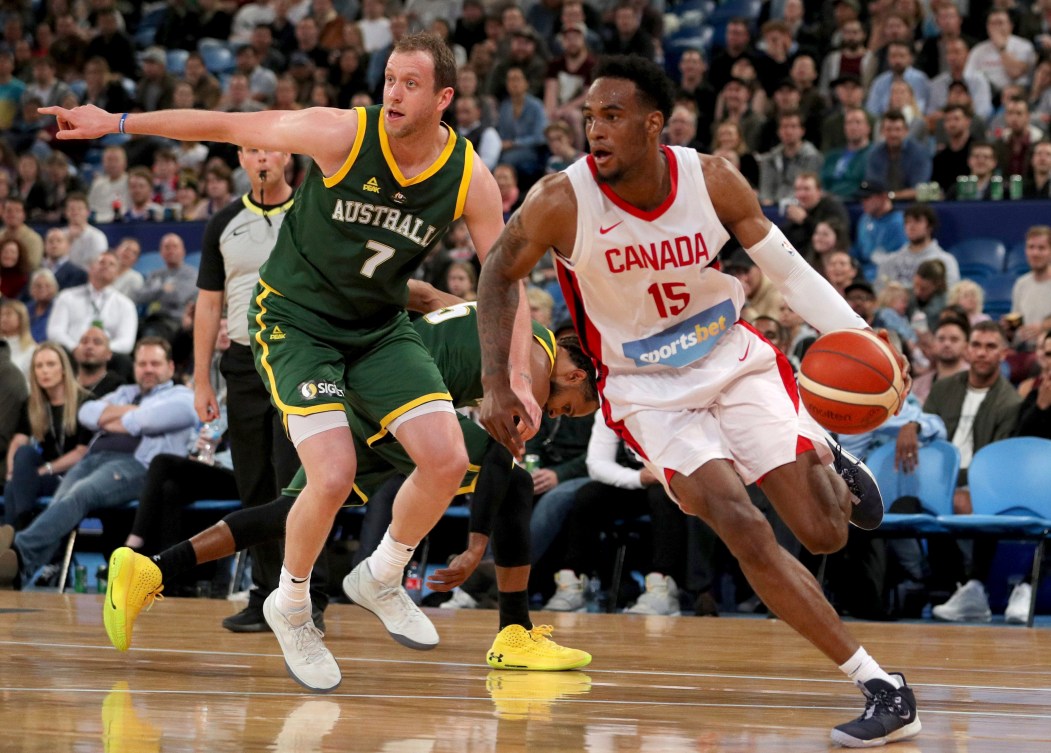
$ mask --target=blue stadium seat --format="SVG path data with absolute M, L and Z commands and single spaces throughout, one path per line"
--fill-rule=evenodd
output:
M 1012 292 L 1013 287 L 1018 275 L 1010 272 L 1002 272 L 978 280 L 985 294 L 984 312 L 995 319 L 1010 312 Z
M 975 237 L 960 241 L 952 246 L 949 251 L 958 260 L 961 277 L 978 280 L 1002 272 L 1006 255 L 1006 249 L 1003 242 L 994 238 Z
M 188 266 L 200 269 L 201 251 L 197 250 L 195 251 L 188 251 L 185 258 L 184 263 Z
M 231 73 L 235 68 L 235 60 L 231 50 L 220 40 L 201 40 L 198 45 L 198 49 L 209 72 L 215 75 Z
M 919 448 L 918 465 L 912 473 L 902 473 L 894 468 L 896 442 L 886 442 L 867 456 L 865 462 L 877 480 L 886 506 L 890 506 L 894 501 L 904 496 L 912 496 L 919 499 L 926 513 L 912 514 L 886 513 L 879 530 L 884 533 L 899 532 L 933 533 L 941 531 L 942 527 L 938 522 L 938 516 L 951 514 L 953 509 L 953 498 L 960 461 L 959 450 L 948 441 L 937 440 Z
M 176 76 L 180 76 L 184 73 L 186 61 L 189 55 L 188 50 L 176 49 L 169 49 L 166 54 L 166 65 L 168 72 Z
M 762 5 L 761 0 L 727 0 L 721 2 L 713 9 L 708 17 L 708 22 L 713 25 L 724 24 L 733 18 L 738 17 L 755 20 L 758 16 Z
M 1032 597 L 1027 625 L 1032 627 L 1046 541 L 1051 537 L 1051 456 L 1051 440 L 1032 437 L 1015 437 L 989 444 L 976 452 L 969 468 L 968 480 L 974 514 L 944 516 L 940 518 L 951 531 L 962 537 L 984 535 L 1007 539 L 1028 539 L 1038 541 L 1033 563 Z
M 165 264 L 158 251 L 148 251 L 141 254 L 134 267 L 143 277 L 147 277 L 151 272 L 164 268 Z
M 1005 271 L 1019 275 L 1029 272 L 1030 270 L 1029 264 L 1025 254 L 1025 248 L 1026 244 L 1024 240 L 1013 244 L 1007 250 L 1005 265 Z

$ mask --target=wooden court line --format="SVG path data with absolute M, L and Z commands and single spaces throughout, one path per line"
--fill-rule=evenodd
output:
M 396 694 L 348 693 L 309 694 L 302 692 L 187 689 L 151 689 L 114 691 L 110 688 L 0 687 L 0 692 L 45 693 L 108 694 L 112 692 L 127 692 L 134 696 L 232 696 L 243 697 L 302 698 L 306 695 L 320 700 L 343 699 L 354 700 L 475 701 L 489 703 L 494 701 L 493 696 Z M 661 700 L 596 699 L 581 695 L 549 699 L 555 703 L 587 704 L 605 706 L 649 706 L 691 708 L 804 711 L 856 711 L 857 704 L 842 706 L 818 705 L 725 703 Z M 986 717 L 1040 721 L 1051 720 L 1051 714 L 935 709 L 922 708 L 923 716 L 970 717 Z M 538 701 L 535 696 L 517 696 L 501 694 L 499 701 Z
M 633 675 L 649 677 L 693 678 L 774 682 L 815 683 L 831 683 L 839 685 L 847 681 L 841 677 L 799 677 L 720 673 L 619 669 L 606 669 L 585 667 L 578 670 L 590 675 Z M 487 667 L 479 662 L 461 662 L 409 659 L 369 658 L 353 656 L 335 656 L 340 661 L 357 663 L 402 664 L 422 666 L 479 669 Z M 170 654 L 256 658 L 281 658 L 280 653 L 215 651 L 202 649 L 191 649 L 136 647 L 129 652 L 149 654 Z M 914 687 L 972 691 L 1037 692 L 1051 693 L 1051 686 L 1030 687 L 923 682 Z M 14 646 L 38 648 L 93 650 L 113 652 L 113 647 L 94 644 L 50 643 L 0 640 L 0 646 Z M 910 668 L 911 673 L 942 671 L 961 671 L 958 667 L 918 667 Z M 1051 677 L 1051 672 L 1017 670 L 1011 669 L 1012 674 L 1028 674 Z M 681 686 L 648 686 L 657 689 L 679 689 Z M 967 672 L 979 671 L 968 667 Z M 212 663 L 207 666 L 224 666 Z M 227 665 L 234 668 L 242 665 Z

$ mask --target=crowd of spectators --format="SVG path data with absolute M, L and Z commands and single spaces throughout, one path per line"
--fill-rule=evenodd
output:
M 198 279 L 177 223 L 206 221 L 251 188 L 232 146 L 113 134 L 96 142 L 58 141 L 55 119 L 39 115 L 41 106 L 91 104 L 121 113 L 177 107 L 239 111 L 369 105 L 382 99 L 384 64 L 395 42 L 411 31 L 428 30 L 445 37 L 460 67 L 447 121 L 468 138 L 498 181 L 506 220 L 536 180 L 579 159 L 587 147 L 580 105 L 600 54 L 635 53 L 663 63 L 679 92 L 663 140 L 724 158 L 736 165 L 795 246 L 872 326 L 887 328 L 911 361 L 920 405 L 949 377 L 969 370 L 973 332 L 984 332 L 983 287 L 962 275 L 955 256 L 939 245 L 937 200 L 984 201 L 1051 197 L 1051 1 L 971 0 L 965 12 L 953 1 L 774 0 L 758 4 L 759 16 L 723 19 L 699 45 L 677 33 L 687 21 L 673 0 L 541 0 L 513 3 L 478 0 L 233 0 L 156 2 L 29 0 L 0 3 L 0 294 L 0 368 L 6 405 L 24 405 L 0 429 L 0 460 L 8 460 L 7 476 L 34 471 L 17 454 L 26 443 L 49 447 L 30 496 L 52 492 L 97 425 L 72 422 L 63 406 L 98 398 L 132 379 L 135 343 L 152 336 L 170 344 L 175 383 L 194 371 L 188 346 Z M 1051 231 L 1035 218 L 1024 245 L 1029 270 L 1016 281 L 1009 315 L 993 320 L 1002 338 L 996 372 L 1026 405 L 1008 431 L 1050 435 L 1047 336 L 1051 321 Z M 604 459 L 588 461 L 589 420 L 570 430 L 568 418 L 540 435 L 571 440 L 569 449 L 545 441 L 534 525 L 534 554 L 543 555 L 580 498 L 587 518 L 595 506 L 589 480 L 637 493 L 657 511 L 664 504 L 631 464 L 592 480 L 590 468 L 618 465 L 624 453 L 599 442 Z M 793 313 L 747 255 L 728 247 L 722 269 L 740 279 L 748 300 L 744 314 L 797 364 L 816 334 Z M 479 263 L 463 222 L 455 224 L 419 273 L 438 287 L 473 300 Z M 691 580 L 700 612 L 710 612 L 710 583 L 678 560 L 666 565 L 656 558 L 647 584 L 660 592 L 640 602 L 670 612 L 682 580 Z M 549 261 L 535 269 L 529 294 L 534 314 L 558 325 L 567 313 Z M 554 603 L 580 603 L 562 587 L 584 591 L 593 540 L 572 539 Z M 110 248 L 116 224 L 160 223 L 170 230 L 150 249 L 128 236 Z M 17 492 L 7 522 L 23 528 L 32 512 Z M 292 158 L 284 172 L 295 187 L 310 165 Z M 162 263 L 145 275 L 135 267 L 143 254 L 159 254 Z M 684 528 L 657 513 L 662 531 L 681 540 Z M 861 216 L 851 222 L 850 202 L 860 202 Z

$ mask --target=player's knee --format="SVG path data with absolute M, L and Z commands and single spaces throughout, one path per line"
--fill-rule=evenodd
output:
M 426 462 L 418 464 L 418 468 L 422 476 L 432 483 L 441 487 L 451 487 L 458 488 L 463 480 L 469 466 L 469 459 L 466 451 L 462 444 L 443 447 L 439 450 L 429 454 Z
M 307 482 L 313 492 L 326 501 L 330 501 L 337 506 L 342 505 L 353 489 L 356 464 L 353 460 L 339 460 L 333 459 L 331 463 L 327 463 L 309 472 Z

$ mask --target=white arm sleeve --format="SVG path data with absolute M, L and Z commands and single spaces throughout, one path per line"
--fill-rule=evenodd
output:
M 865 321 L 857 315 L 829 283 L 800 256 L 778 227 L 773 225 L 764 239 L 754 246 L 745 250 L 782 294 L 788 305 L 808 323 L 822 334 L 839 329 L 869 329 Z

